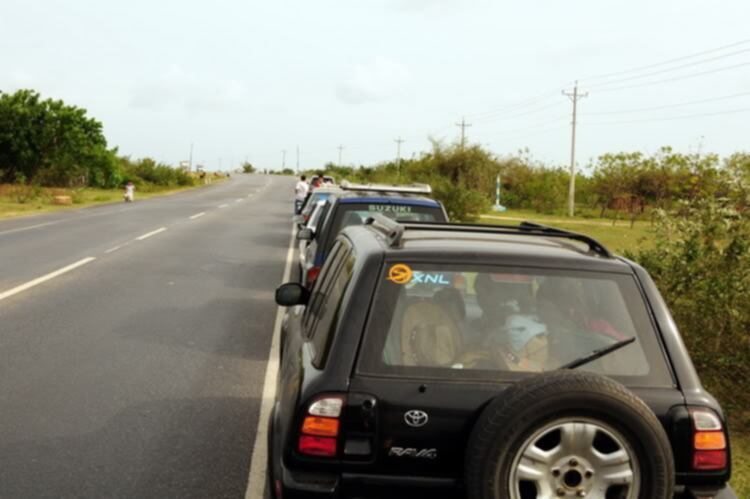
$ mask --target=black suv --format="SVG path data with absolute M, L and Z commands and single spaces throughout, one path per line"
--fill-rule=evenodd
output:
M 528 223 L 513 227 L 394 222 L 376 215 L 363 226 L 349 227 L 340 234 L 311 292 L 296 283 L 283 284 L 275 293 L 278 304 L 291 307 L 282 328 L 280 373 L 269 433 L 269 486 L 278 499 L 301 497 L 425 497 L 516 499 L 564 497 L 661 499 L 675 497 L 737 498 L 730 488 L 730 450 L 725 418 L 717 401 L 703 389 L 673 320 L 649 275 L 638 265 L 612 254 L 598 242 L 583 235 Z

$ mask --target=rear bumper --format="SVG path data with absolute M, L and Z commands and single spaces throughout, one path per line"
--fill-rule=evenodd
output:
M 463 497 L 462 488 L 457 480 L 431 477 L 415 477 L 344 473 L 304 472 L 288 470 L 282 463 L 281 472 L 282 497 L 277 499 L 334 499 L 355 497 L 359 499 L 372 499 L 386 497 L 393 499 L 421 497 L 454 499 Z M 728 484 L 727 485 L 720 489 L 714 488 L 681 487 L 676 491 L 675 499 L 740 499 Z
M 370 499 L 381 498 L 386 496 L 391 499 L 426 497 L 422 494 L 429 494 L 430 499 L 447 498 L 454 499 L 461 496 L 461 489 L 457 480 L 431 477 L 409 477 L 346 473 L 340 474 L 319 472 L 315 473 L 291 471 L 282 465 L 281 472 L 282 499 L 344 498 L 355 497 L 359 499 Z
M 720 489 L 714 488 L 686 487 L 678 492 L 675 496 L 676 499 L 739 499 L 735 492 L 733 490 L 729 484 Z

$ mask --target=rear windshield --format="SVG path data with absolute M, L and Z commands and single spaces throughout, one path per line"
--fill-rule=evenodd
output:
M 378 213 L 402 222 L 417 221 L 431 222 L 436 221 L 445 221 L 445 216 L 442 208 L 435 206 L 426 206 L 410 204 L 399 204 L 394 202 L 390 203 L 341 203 L 337 209 L 335 218 L 330 233 L 333 239 L 340 231 L 349 226 L 362 224 L 374 214 Z
M 526 374 L 554 370 L 593 351 L 635 336 L 635 342 L 579 368 L 617 378 L 631 385 L 646 386 L 672 386 L 673 382 L 646 306 L 633 276 L 622 274 L 500 267 L 440 265 L 396 262 L 387 264 L 381 279 L 359 362 L 359 370 L 364 373 L 435 377 L 498 378 L 517 378 Z

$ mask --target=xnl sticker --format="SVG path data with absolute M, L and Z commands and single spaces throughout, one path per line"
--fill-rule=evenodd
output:
M 397 284 L 406 284 L 410 282 L 412 278 L 413 274 L 412 268 L 405 264 L 394 264 L 389 270 L 387 279 Z

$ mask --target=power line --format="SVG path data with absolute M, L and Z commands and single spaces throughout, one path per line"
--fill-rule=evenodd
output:
M 553 91 L 549 91 L 534 97 L 486 111 L 469 115 L 469 117 L 476 119 L 485 117 L 488 115 L 492 115 L 505 112 L 514 112 L 550 99 L 558 95 L 559 86 Z
M 624 70 L 591 76 L 582 79 L 586 81 L 611 77 L 653 68 L 679 61 L 685 60 L 711 53 L 731 48 L 750 43 L 750 39 L 746 39 L 740 41 L 718 47 L 687 55 L 643 66 L 636 67 Z
M 750 66 L 750 62 L 744 62 L 739 64 L 723 67 L 705 71 L 658 80 L 636 84 L 606 88 L 597 90 L 597 92 L 607 92 L 633 88 L 636 88 L 658 84 L 674 81 L 678 81 L 715 73 L 727 71 L 741 67 Z
M 588 92 L 580 93 L 578 89 L 578 82 L 576 82 L 572 92 L 563 91 L 562 94 L 570 98 L 572 102 L 571 143 L 570 176 L 568 203 L 568 216 L 573 217 L 575 213 L 575 176 L 576 172 L 575 167 L 576 136 L 577 114 L 577 104 L 579 100 L 588 96 Z
M 640 119 L 615 121 L 601 121 L 587 122 L 587 124 L 594 125 L 621 124 L 626 124 L 652 122 L 670 121 L 700 117 L 705 117 L 722 115 L 735 114 L 749 112 L 750 108 L 742 108 L 738 109 L 714 112 L 693 114 L 676 116 L 661 118 Z
M 590 85 L 590 88 L 595 88 L 625 81 L 633 80 L 670 72 L 718 60 L 748 52 L 750 52 L 750 48 L 725 54 L 684 64 L 670 68 L 667 68 L 651 72 L 602 82 Z
M 743 96 L 750 96 L 750 92 L 743 92 L 734 94 L 705 99 L 696 100 L 645 108 L 639 108 L 626 110 L 608 111 L 584 113 L 582 116 L 592 116 L 635 113 L 667 109 L 690 105 L 721 101 Z
M 503 120 L 516 118 L 538 113 L 548 109 L 559 107 L 562 105 L 558 102 L 553 103 L 542 107 L 519 113 L 506 115 L 505 114 L 497 113 L 496 114 L 475 120 L 481 122 L 491 121 L 497 119 Z

